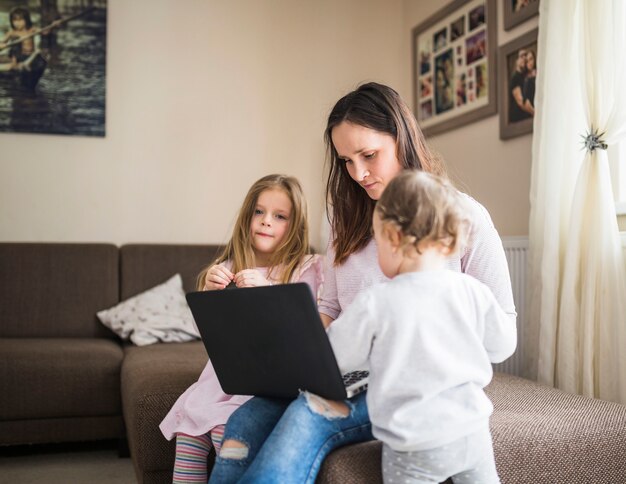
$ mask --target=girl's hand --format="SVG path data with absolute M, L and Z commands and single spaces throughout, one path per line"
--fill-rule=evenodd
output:
M 258 270 L 254 269 L 246 269 L 237 273 L 234 277 L 234 281 L 237 287 L 254 287 L 271 285 L 271 282 L 264 277 Z
M 233 279 L 235 277 L 233 273 L 222 264 L 218 264 L 209 268 L 205 277 L 205 281 L 203 290 L 215 290 L 224 289 Z

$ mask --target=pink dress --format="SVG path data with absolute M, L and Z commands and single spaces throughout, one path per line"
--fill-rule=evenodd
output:
M 159 427 L 166 439 L 171 440 L 176 434 L 181 433 L 193 436 L 204 435 L 217 426 L 225 424 L 229 417 L 238 407 L 251 398 L 250 396 L 234 395 L 225 394 L 222 390 L 210 360 L 206 365 L 197 382 L 193 384 L 180 396 L 162 422 Z M 306 257 L 293 276 L 291 282 L 305 282 L 312 288 L 313 294 L 318 295 L 322 285 L 323 277 L 322 258 L 318 255 L 306 256 Z M 268 268 L 257 268 L 266 277 Z

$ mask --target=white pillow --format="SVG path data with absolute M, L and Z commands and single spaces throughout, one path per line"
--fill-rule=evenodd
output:
M 152 344 L 159 341 L 166 342 L 183 342 L 198 339 L 200 336 L 191 312 L 187 304 L 180 274 L 176 274 L 164 283 L 128 299 L 109 309 L 97 312 L 98 317 L 102 323 L 113 331 L 124 340 L 130 339 L 134 344 L 140 346 Z

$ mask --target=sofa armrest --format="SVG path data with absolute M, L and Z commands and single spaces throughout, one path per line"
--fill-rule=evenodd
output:
M 123 363 L 121 381 L 123 413 L 126 425 L 130 451 L 138 481 L 142 483 L 171 482 L 174 462 L 175 442 L 166 440 L 158 426 L 178 397 L 193 383 L 197 380 L 207 361 L 207 354 L 201 341 L 189 343 L 163 343 L 140 347 L 127 346 Z

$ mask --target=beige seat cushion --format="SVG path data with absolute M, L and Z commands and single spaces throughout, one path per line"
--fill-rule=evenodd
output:
M 504 374 L 497 374 L 486 390 L 496 407 L 491 419 L 491 426 L 497 467 L 502 483 L 521 484 L 560 483 L 577 484 L 626 482 L 626 406 L 570 394 L 520 378 Z M 381 442 L 368 442 L 339 449 L 329 455 L 324 464 L 317 482 L 330 484 L 373 483 L 382 482 L 380 466 Z

